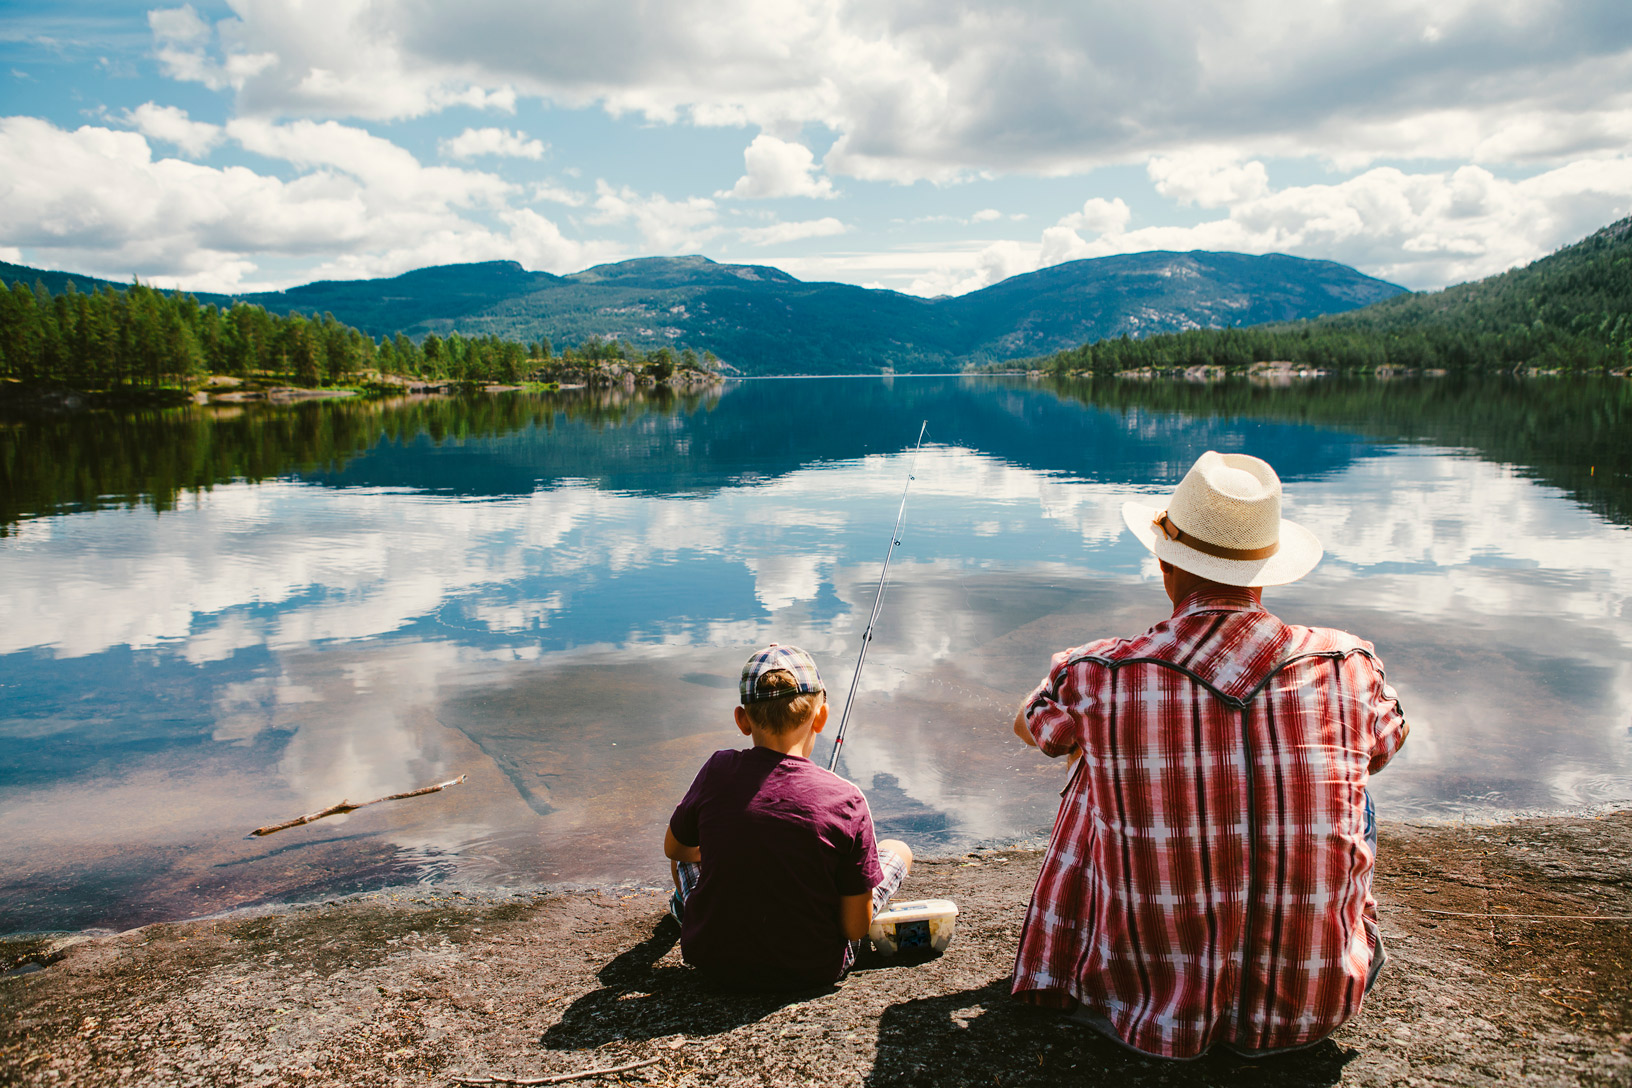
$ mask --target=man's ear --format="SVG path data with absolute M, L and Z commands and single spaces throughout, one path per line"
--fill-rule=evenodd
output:
M 823 729 L 828 720 L 829 714 L 829 706 L 824 697 L 824 701 L 817 709 L 813 716 L 811 726 L 811 733 L 820 733 Z
M 734 715 L 734 719 L 737 726 L 743 735 L 748 736 L 752 736 L 752 726 L 744 707 L 739 705 L 735 708 Z

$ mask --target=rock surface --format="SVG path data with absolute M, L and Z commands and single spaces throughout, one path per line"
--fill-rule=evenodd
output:
M 457 1076 L 539 1077 L 658 1059 L 640 1069 L 575 1083 L 679 1085 L 1354 1085 L 1632 1084 L 1632 813 L 1484 827 L 1384 827 L 1376 887 L 1390 965 L 1360 1015 L 1328 1040 L 1300 1054 L 1254 1062 L 1218 1053 L 1184 1065 L 1143 1059 L 1068 1022 L 1008 1000 L 1006 978 L 1039 855 L 1015 850 L 918 863 L 902 895 L 951 897 L 961 905 L 957 939 L 942 957 L 914 963 L 868 959 L 838 988 L 788 996 L 741 996 L 706 990 L 682 963 L 661 891 L 475 897 L 422 888 L 390 890 L 316 906 L 143 928 L 114 936 L 0 941 L 0 1083 L 24 1085 L 417 1085 L 454 1083 Z

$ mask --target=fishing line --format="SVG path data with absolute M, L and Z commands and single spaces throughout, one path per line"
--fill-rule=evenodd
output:
M 914 472 L 917 459 L 927 427 L 927 419 L 922 424 L 903 490 L 898 514 L 890 539 L 869 620 L 862 638 L 858 659 L 835 738 L 828 769 L 834 772 L 841 752 L 848 720 L 876 623 L 881 612 L 893 551 L 900 543 L 900 533 L 910 484 L 915 479 Z

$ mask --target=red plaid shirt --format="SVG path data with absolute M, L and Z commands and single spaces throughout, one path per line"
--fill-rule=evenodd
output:
M 1364 839 L 1363 787 L 1403 744 L 1408 728 L 1371 644 L 1340 631 L 1285 625 L 1242 592 L 1198 592 L 1180 603 L 1172 618 L 1131 640 L 1103 639 L 1060 654 L 1026 708 L 1027 725 L 1043 751 L 1056 757 L 1080 746 L 1022 932 L 1013 981 L 1014 994 L 1041 1004 L 1068 1006 L 1073 1000 L 1106 1017 L 1127 1044 L 1154 1055 L 1191 1058 L 1218 1041 L 1258 1050 L 1320 1040 L 1359 1010 L 1373 953 L 1374 902 L 1369 893 L 1373 856 Z

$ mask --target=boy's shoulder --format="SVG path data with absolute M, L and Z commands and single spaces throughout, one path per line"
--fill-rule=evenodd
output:
M 758 780 L 764 789 L 780 793 L 796 793 L 809 802 L 831 805 L 859 805 L 866 810 L 865 795 L 854 783 L 808 759 L 757 747 L 718 750 L 706 761 L 698 777 L 704 788 L 717 787 L 742 779 Z

